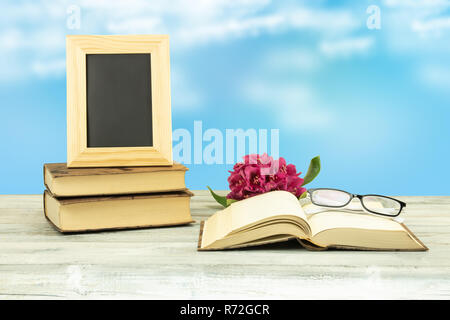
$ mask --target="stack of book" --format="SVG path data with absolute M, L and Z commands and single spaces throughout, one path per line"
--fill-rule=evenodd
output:
M 193 194 L 185 186 L 185 174 L 188 169 L 183 165 L 176 163 L 172 166 L 158 167 L 82 168 L 68 168 L 66 163 L 52 163 L 44 165 L 44 181 L 46 188 L 44 192 L 44 208 L 45 216 L 59 232 L 74 232 L 93 231 L 111 229 L 121 229 L 179 225 L 193 223 L 190 212 L 190 198 Z

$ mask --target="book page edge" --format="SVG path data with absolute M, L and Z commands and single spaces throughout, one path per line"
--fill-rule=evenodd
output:
M 400 224 L 413 239 L 423 247 L 423 251 L 427 251 L 430 249 L 412 232 L 404 223 L 400 223 Z

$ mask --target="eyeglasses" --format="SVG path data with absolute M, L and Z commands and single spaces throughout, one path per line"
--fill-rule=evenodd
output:
M 406 208 L 406 203 L 390 197 L 379 195 L 370 194 L 366 195 L 362 195 L 352 194 L 342 190 L 326 188 L 318 188 L 314 189 L 307 189 L 312 203 L 319 206 L 335 208 L 341 208 L 347 206 L 355 197 L 359 199 L 364 209 L 369 212 L 375 214 L 392 217 L 397 217 L 405 206 Z

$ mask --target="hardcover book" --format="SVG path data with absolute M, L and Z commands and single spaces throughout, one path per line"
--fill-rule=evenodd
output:
M 112 229 L 118 229 L 141 228 L 163 226 L 171 226 L 187 224 L 193 222 L 190 212 L 190 197 L 194 195 L 187 190 L 177 192 L 148 194 L 92 197 L 57 198 L 46 190 L 44 193 L 44 210 L 45 216 L 56 228 L 59 232 L 75 232 L 94 231 Z
M 361 250 L 389 250 L 422 251 L 429 249 L 403 224 L 389 218 L 347 210 L 324 209 L 318 213 L 308 214 L 308 210 L 317 212 L 317 206 L 310 204 L 302 206 L 297 198 L 292 194 L 286 191 L 273 191 L 236 202 L 211 216 L 207 221 L 201 223 L 198 250 L 221 250 L 260 245 L 296 239 L 306 248 L 312 250 L 325 250 L 329 248 Z
M 44 164 L 44 182 L 47 188 L 55 197 L 91 196 L 125 194 L 133 194 L 177 191 L 186 189 L 185 180 L 185 173 L 188 169 L 181 164 L 177 163 L 171 166 L 147 167 L 127 167 L 105 168 L 68 168 L 66 163 L 52 163 L 48 164 Z

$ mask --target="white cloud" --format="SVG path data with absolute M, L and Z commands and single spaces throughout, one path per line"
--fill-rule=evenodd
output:
M 217 1 L 197 1 L 193 7 L 190 1 L 181 0 L 177 1 L 152 1 L 151 5 L 142 1 L 116 1 L 112 3 L 102 1 L 98 2 L 83 2 L 81 6 L 95 13 L 99 11 L 104 12 L 106 17 L 105 21 L 99 21 L 99 28 L 103 22 L 108 26 L 108 31 L 130 33 L 147 33 L 154 30 L 170 34 L 174 41 L 188 45 L 193 45 L 213 41 L 220 41 L 248 36 L 254 36 L 267 32 L 280 32 L 288 30 L 309 30 L 322 32 L 341 33 L 355 29 L 358 25 L 357 21 L 350 12 L 342 10 L 312 9 L 302 4 L 285 6 L 265 0 Z
M 309 29 L 319 31 L 326 31 L 328 35 L 333 34 L 344 34 L 361 26 L 361 22 L 354 15 L 350 10 L 329 10 L 310 9 L 306 7 L 301 7 L 297 8 L 294 8 L 285 13 L 287 18 L 288 23 L 292 28 L 299 29 Z
M 47 28 L 39 28 L 38 30 L 31 32 L 15 27 L 10 27 L 0 32 L 0 45 L 1 49 L 9 53 L 10 52 L 17 54 L 24 50 L 31 50 L 35 53 L 48 55 L 54 52 L 54 50 L 58 50 L 59 55 L 64 52 L 63 50 L 65 46 L 65 38 L 64 31 L 62 30 Z
M 260 63 L 270 71 L 275 72 L 286 72 L 287 70 L 305 72 L 310 72 L 318 69 L 321 65 L 321 61 L 317 53 L 305 48 L 301 49 L 294 49 L 285 48 L 268 51 L 264 54 Z
M 2 14 L 9 20 L 0 22 L 0 58 L 13 61 L 15 56 L 23 54 L 24 62 L 10 65 L 10 72 L 4 70 L 5 74 L 16 72 L 17 78 L 31 72 L 40 76 L 62 74 L 64 70 L 56 65 L 64 56 L 65 43 L 64 35 L 68 33 L 91 34 L 114 33 L 159 33 L 170 34 L 172 44 L 176 43 L 177 50 L 215 41 L 223 41 L 269 33 L 283 32 L 291 30 L 308 31 L 322 33 L 346 34 L 357 27 L 356 20 L 350 12 L 343 10 L 311 8 L 302 3 L 290 3 L 272 2 L 268 0 L 238 0 L 234 1 L 222 0 L 196 0 L 194 6 L 191 0 L 166 1 L 162 0 L 146 1 L 142 0 L 92 1 L 87 0 L 58 2 L 43 0 L 23 3 L 20 7 L 13 1 L 2 4 Z M 76 30 L 67 29 L 67 20 L 70 14 L 66 9 L 74 5 L 80 7 L 81 18 L 80 29 Z
M 201 108 L 204 101 L 204 98 L 200 90 L 197 89 L 195 85 L 192 85 L 192 83 L 186 74 L 181 68 L 177 67 L 172 67 L 171 78 L 171 96 L 172 110 L 175 112 L 180 112 L 196 110 Z
M 192 45 L 211 41 L 212 40 L 218 41 L 233 37 L 237 38 L 245 36 L 256 36 L 264 32 L 274 31 L 282 25 L 284 21 L 284 17 L 277 15 L 267 15 L 269 16 L 246 18 L 248 19 L 231 19 L 218 23 L 211 23 L 206 25 L 202 25 L 192 28 L 181 29 L 174 34 L 175 39 L 182 41 L 182 43 Z
M 33 72 L 42 77 L 60 75 L 60 74 L 65 72 L 66 63 L 65 59 L 61 59 L 57 60 L 53 59 L 48 61 L 40 60 L 36 61 L 32 63 L 31 68 Z
M 374 39 L 371 37 L 358 37 L 354 38 L 348 38 L 336 40 L 327 40 L 323 41 L 319 44 L 319 48 L 321 52 L 327 56 L 334 57 L 347 57 L 353 54 L 359 54 L 368 52 L 372 47 L 374 43 Z
M 139 33 L 143 30 L 146 30 L 146 33 L 157 33 L 156 31 L 161 24 L 161 19 L 156 17 L 154 18 L 148 18 L 128 19 L 117 23 L 109 22 L 106 27 L 107 30 L 112 33 L 123 34 L 128 34 Z
M 388 9 L 381 9 L 382 25 L 386 32 L 384 36 L 389 49 L 402 55 L 417 54 L 417 52 L 426 53 L 434 55 L 450 52 L 449 19 L 450 0 L 385 0 L 383 4 Z
M 173 41 L 189 44 L 214 40 L 220 40 L 229 35 L 241 36 L 247 31 L 251 33 L 260 28 L 264 29 L 268 25 L 272 24 L 271 17 L 262 17 L 257 11 L 271 3 L 267 0 L 244 0 L 232 1 L 218 0 L 214 1 L 206 0 L 198 0 L 194 2 L 187 0 L 168 1 L 164 0 L 145 1 L 137 0 L 131 1 L 119 0 L 114 2 L 106 1 L 83 1 L 79 4 L 83 12 L 87 12 L 85 19 L 89 20 L 89 27 L 104 30 L 107 25 L 107 31 L 115 33 L 119 32 L 126 33 L 169 33 Z M 98 12 L 102 12 L 102 19 L 94 19 Z
M 217 41 L 226 41 L 238 38 L 252 37 L 267 33 L 278 33 L 295 30 L 326 34 L 345 35 L 358 27 L 357 21 L 350 11 L 346 10 L 313 8 L 303 3 L 293 3 L 273 2 L 269 0 L 238 0 L 234 1 L 222 0 L 196 0 L 194 6 L 191 0 L 176 0 L 172 1 L 160 0 L 147 1 L 143 0 L 92 1 L 88 0 L 55 2 L 46 0 L 23 3 L 19 7 L 14 0 L 2 5 L 2 15 L 9 18 L 0 22 L 0 58 L 13 63 L 3 64 L 3 75 L 0 79 L 12 79 L 10 75 L 15 74 L 14 79 L 19 80 L 33 75 L 44 76 L 63 76 L 64 71 L 59 62 L 64 58 L 65 44 L 64 36 L 69 33 L 88 34 L 119 33 L 123 34 L 138 33 L 161 33 L 171 35 L 171 44 L 179 50 Z M 74 30 L 67 29 L 67 20 L 70 15 L 66 8 L 79 5 L 81 16 L 80 29 Z M 301 62 L 296 62 L 299 67 Z
M 22 47 L 23 45 L 22 35 L 20 31 L 21 30 L 9 28 L 3 31 L 0 35 L 0 41 L 2 49 L 8 51 L 12 50 L 16 50 Z
M 327 110 L 321 106 L 321 102 L 318 101 L 317 94 L 309 87 L 301 83 L 280 83 L 279 81 L 261 80 L 246 80 L 247 86 L 243 86 L 242 97 L 250 101 L 259 108 L 263 108 L 269 112 L 273 113 L 273 118 L 277 119 L 287 128 L 294 131 L 311 130 L 318 130 L 328 126 L 331 122 L 333 117 L 331 111 Z
M 420 68 L 419 74 L 419 78 L 429 87 L 433 89 L 443 90 L 444 92 L 448 93 L 450 89 L 450 67 L 436 64 L 431 65 L 427 65 Z
M 450 30 L 450 17 L 441 17 L 439 18 L 430 19 L 426 21 L 416 20 L 412 22 L 411 26 L 412 30 L 418 33 L 423 36 L 427 36 L 431 35 L 434 36 L 439 37 Z
M 388 7 L 414 8 L 421 8 L 419 9 L 430 8 L 443 7 L 450 6 L 450 1 L 448 0 L 384 0 L 384 5 Z

